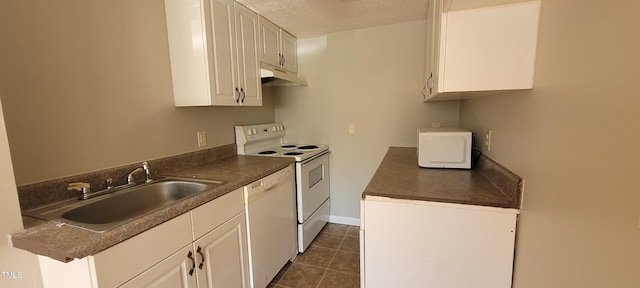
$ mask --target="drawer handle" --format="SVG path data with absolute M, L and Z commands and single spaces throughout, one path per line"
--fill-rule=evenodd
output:
M 204 265 L 205 259 L 204 253 L 203 255 L 202 250 L 202 249 L 199 245 L 196 252 L 201 256 L 202 260 L 198 267 L 201 271 Z
M 191 261 L 192 262 L 192 266 L 190 270 L 189 271 L 189 275 L 192 276 L 195 270 L 195 265 L 196 267 L 194 256 L 192 252 L 190 250 L 187 256 Z

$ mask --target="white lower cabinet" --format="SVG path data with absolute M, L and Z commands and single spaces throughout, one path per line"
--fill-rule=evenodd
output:
M 241 213 L 219 227 L 215 229 L 198 240 L 193 244 L 193 248 L 201 262 L 196 264 L 197 279 L 200 288 L 204 287 L 217 288 L 240 287 L 249 287 L 249 273 L 246 231 L 245 213 Z
M 362 201 L 361 214 L 361 285 L 368 288 L 385 287 L 436 287 L 443 288 L 454 287 L 507 288 L 511 286 L 517 210 L 478 206 L 421 201 L 403 200 L 368 196 Z
M 192 277 L 189 272 L 192 271 L 193 259 L 193 254 L 191 246 L 187 246 L 182 249 L 133 279 L 121 286 L 122 288 L 145 287 L 155 287 L 178 288 L 197 287 L 197 282 L 195 277 Z
M 38 256 L 44 287 L 124 287 L 128 288 L 143 287 L 250 287 L 248 261 L 247 232 L 244 209 L 243 189 L 240 188 L 229 193 L 103 251 L 94 255 L 75 260 L 69 263 L 63 263 L 44 256 Z

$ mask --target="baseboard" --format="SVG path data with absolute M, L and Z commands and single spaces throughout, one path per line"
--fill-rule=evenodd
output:
M 329 222 L 332 223 L 349 225 L 356 226 L 360 226 L 360 219 L 358 218 L 347 217 L 331 215 L 329 217 Z

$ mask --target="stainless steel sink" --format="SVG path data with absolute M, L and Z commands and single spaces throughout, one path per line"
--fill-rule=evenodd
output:
M 96 231 L 105 231 L 159 209 L 167 206 L 179 200 L 212 188 L 224 183 L 220 181 L 199 180 L 176 178 L 166 178 L 126 189 L 88 200 L 69 200 L 44 207 L 24 212 L 24 215 L 46 220 L 50 220 Z

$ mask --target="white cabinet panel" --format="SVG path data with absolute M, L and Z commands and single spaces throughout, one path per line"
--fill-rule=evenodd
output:
M 281 42 L 282 64 L 282 68 L 293 73 L 298 73 L 297 58 L 297 42 L 296 38 L 287 32 L 281 29 Z
M 237 53 L 238 65 L 238 77 L 239 87 L 241 88 L 242 104 L 250 106 L 258 106 L 262 105 L 262 85 L 260 77 L 258 49 L 258 15 L 245 7 L 236 3 L 235 7 L 236 17 L 236 41 L 239 53 Z
M 365 199 L 363 207 L 363 229 L 364 287 L 368 288 L 385 287 L 483 287 L 490 288 L 511 287 L 516 221 L 517 214 L 511 209 L 491 208 L 452 204 L 442 205 L 438 203 L 419 201 L 374 201 Z
M 193 249 L 196 253 L 200 262 L 197 263 L 197 275 L 199 287 L 219 288 L 236 287 L 249 287 L 249 266 L 247 240 L 246 236 L 247 232 L 245 218 L 245 214 L 241 213 L 196 241 L 193 245 Z
M 189 274 L 189 273 L 193 267 L 193 261 L 188 255 L 193 252 L 190 250 L 191 246 L 187 246 L 156 265 L 150 269 L 121 286 L 121 288 L 138 288 L 142 287 L 165 288 L 193 288 L 197 287 L 197 282 L 195 277 Z M 192 253 L 190 257 L 194 257 Z
M 488 94 L 492 91 L 522 89 L 532 89 L 533 85 L 540 4 L 540 0 L 476 8 L 469 8 L 465 10 L 447 11 L 450 1 L 440 0 L 432 0 L 429 4 L 427 23 L 427 37 L 425 59 L 425 88 L 423 92 L 426 101 L 449 100 L 464 99 Z
M 516 5 L 506 5 L 477 9 L 452 12 L 447 14 L 446 25 L 446 55 L 444 55 L 444 75 L 442 82 L 444 91 L 471 91 L 521 89 L 529 89 L 533 87 L 533 79 L 536 49 L 539 4 L 535 3 L 524 3 Z
M 210 98 L 202 95 L 210 95 L 209 70 L 208 39 L 207 34 L 209 33 L 203 15 L 206 8 L 200 0 L 165 0 L 165 8 L 169 46 L 174 100 L 176 106 L 196 106 L 211 105 Z
M 236 61 L 237 57 L 237 52 L 235 40 L 235 25 L 234 4 L 233 0 L 211 0 L 211 6 L 212 36 L 210 36 L 212 45 L 210 51 L 212 59 L 212 68 L 209 72 L 209 75 L 212 88 L 211 103 L 219 105 L 236 105 L 236 99 L 240 96 L 235 92 L 238 86 L 237 79 L 238 74 Z
M 280 28 L 275 25 L 266 19 L 260 16 L 260 24 L 259 29 L 260 33 L 260 60 L 264 63 L 274 66 L 279 67 L 280 65 L 280 52 L 281 48 L 280 39 Z

